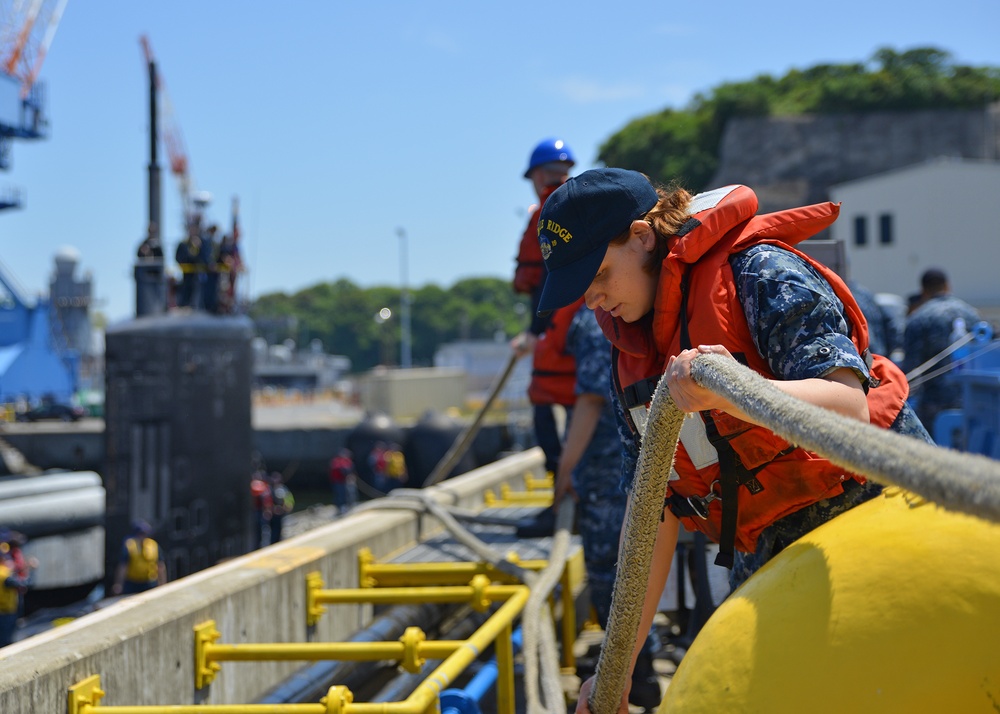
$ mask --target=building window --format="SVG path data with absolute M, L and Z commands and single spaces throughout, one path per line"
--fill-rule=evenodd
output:
M 866 246 L 868 241 L 867 234 L 867 221 L 865 216 L 857 216 L 854 220 L 854 242 L 856 246 Z
M 893 223 L 891 214 L 881 214 L 879 218 L 879 224 L 880 228 L 879 241 L 881 245 L 889 245 L 893 243 Z

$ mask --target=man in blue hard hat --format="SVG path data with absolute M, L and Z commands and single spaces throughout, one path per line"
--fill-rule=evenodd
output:
M 576 161 L 567 143 L 559 138 L 547 138 L 538 143 L 532 151 L 524 177 L 531 181 L 538 200 L 537 206 L 530 218 L 521 239 L 513 283 L 516 292 L 531 295 L 531 325 L 513 340 L 512 347 L 519 356 L 533 354 L 533 370 L 529 398 L 533 406 L 533 419 L 536 441 L 545 454 L 545 467 L 547 472 L 555 473 L 561 450 L 561 441 L 556 424 L 554 405 L 558 404 L 569 410 L 574 403 L 575 370 L 572 364 L 565 364 L 566 359 L 552 350 L 539 349 L 539 339 L 551 326 L 551 318 L 537 316 L 537 307 L 546 272 L 539 246 L 537 226 L 542 207 L 549 196 L 569 178 L 569 173 Z M 548 343 L 553 344 L 561 340 L 553 338 Z

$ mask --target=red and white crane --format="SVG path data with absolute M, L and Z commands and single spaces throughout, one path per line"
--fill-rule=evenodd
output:
M 22 100 L 29 97 L 57 28 L 68 0 L 15 0 L 9 4 L 5 1 L 0 8 L 0 65 L 4 74 L 21 80 L 20 91 Z

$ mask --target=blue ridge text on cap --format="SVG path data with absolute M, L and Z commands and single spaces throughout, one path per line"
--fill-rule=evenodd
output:
M 573 237 L 571 232 L 564 228 L 559 224 L 549 219 L 546 220 L 545 230 L 559 237 L 565 242 L 569 242 Z

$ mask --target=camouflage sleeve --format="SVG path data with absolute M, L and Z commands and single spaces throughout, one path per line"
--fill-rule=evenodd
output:
M 607 398 L 610 392 L 611 345 L 603 333 L 592 311 L 584 306 L 578 310 L 571 323 L 567 336 L 567 352 L 573 355 L 576 362 L 576 394 L 597 394 Z
M 627 493 L 631 490 L 639 453 L 639 443 L 638 438 L 631 430 L 625 416 L 623 408 L 617 394 L 612 393 L 612 405 L 614 410 L 618 432 L 622 446 L 622 460 L 621 489 Z
M 757 245 L 730 258 L 737 290 L 755 346 L 776 377 L 789 380 L 821 377 L 843 367 L 853 369 L 866 387 L 868 383 L 868 368 L 851 340 L 842 302 L 838 299 L 830 285 L 813 267 L 794 253 L 771 245 Z

